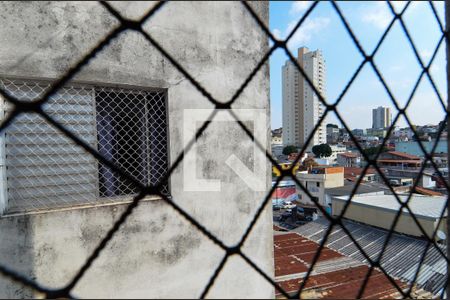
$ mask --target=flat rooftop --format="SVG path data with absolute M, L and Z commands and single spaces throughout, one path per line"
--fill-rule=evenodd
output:
M 446 205 L 447 197 L 443 196 L 426 196 L 413 194 L 408 204 L 409 207 L 413 213 L 417 216 L 436 219 L 439 218 Z M 395 212 L 399 211 L 400 205 L 394 195 L 355 195 L 352 199 L 352 204 L 370 207 Z M 342 201 L 348 201 L 349 196 L 334 197 L 333 200 Z M 400 201 L 404 203 L 409 196 L 399 195 Z M 402 213 L 409 214 L 407 209 L 404 207 Z M 447 212 L 443 215 L 447 217 Z
M 382 193 L 387 192 L 390 190 L 384 185 L 379 183 L 373 182 L 368 183 L 366 182 L 361 182 L 356 191 L 356 194 L 362 194 L 379 192 Z M 327 194 L 333 196 L 345 196 L 350 195 L 353 190 L 356 183 L 354 182 L 350 182 L 346 180 L 344 183 L 344 186 L 340 187 L 331 188 L 327 188 L 326 191 Z

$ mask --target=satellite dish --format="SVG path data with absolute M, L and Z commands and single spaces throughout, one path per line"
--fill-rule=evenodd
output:
M 436 234 L 437 234 L 437 235 L 440 240 L 444 240 L 446 239 L 446 235 L 443 231 L 439 230 L 438 230 Z

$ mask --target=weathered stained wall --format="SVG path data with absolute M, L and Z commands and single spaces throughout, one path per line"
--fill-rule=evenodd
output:
M 143 201 L 75 288 L 74 295 L 80 297 L 198 297 L 225 253 L 189 224 L 161 200 Z M 145 24 L 145 29 L 202 85 L 219 101 L 226 101 L 232 96 L 268 49 L 267 38 L 241 4 L 233 2 L 177 2 L 167 4 Z M 0 75 L 8 77 L 53 79 L 62 75 L 101 39 L 118 24 L 98 3 L 64 2 L 0 2 Z M 62 209 L 35 214 L 0 217 L 0 263 L 21 271 L 44 286 L 61 287 L 69 281 L 125 208 L 124 203 L 68 210 Z M 182 164 L 172 175 L 171 183 L 173 200 L 229 246 L 237 243 L 266 193 L 252 191 L 224 162 L 233 153 L 252 169 L 253 145 L 235 123 L 213 122 L 200 141 L 198 157 L 201 178 L 221 179 L 223 189 L 219 192 L 183 192 Z M 168 89 L 170 145 L 170 156 L 172 163 L 183 150 L 183 109 L 212 108 L 211 104 L 164 58 L 140 34 L 128 32 L 122 34 L 91 61 L 76 77 L 76 81 L 102 84 L 117 84 Z M 241 259 L 233 257 L 228 262 L 208 296 L 215 297 L 237 297 L 260 298 L 274 297 L 273 288 Z M 269 274 L 273 274 L 272 216 L 270 208 L 264 211 L 244 247 L 244 252 Z M 269 75 L 267 63 L 255 77 L 233 107 L 265 109 L 269 117 Z M 114 2 L 113 5 L 129 18 L 139 18 L 153 3 L 144 2 L 133 3 Z M 0 297 L 30 297 L 32 292 L 0 277 Z M 268 2 L 251 3 L 263 20 L 268 21 Z M 269 118 L 267 118 L 267 136 L 269 136 Z M 270 174 L 268 163 L 265 170 Z

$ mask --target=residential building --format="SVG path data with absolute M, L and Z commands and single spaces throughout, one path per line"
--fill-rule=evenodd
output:
M 283 151 L 284 147 L 282 143 L 282 140 L 281 135 L 272 135 L 271 142 L 271 154 L 274 159 L 277 159 L 283 155 Z
M 433 177 L 434 169 L 426 169 L 422 171 L 418 169 L 394 169 L 390 168 L 388 169 L 384 169 L 384 173 L 388 179 L 400 179 L 402 178 L 411 179 L 412 185 L 415 181 L 419 180 L 420 181 L 416 184 L 420 187 L 429 188 L 433 188 L 436 186 L 436 182 Z M 401 180 L 398 182 L 402 182 Z
M 281 145 L 283 144 L 282 139 L 282 128 L 280 128 L 271 131 L 271 139 L 272 137 L 271 144 L 274 145 Z
M 330 147 L 332 151 L 332 153 L 330 157 L 327 157 L 330 159 L 330 163 L 332 164 L 336 164 L 337 162 L 337 156 L 340 154 L 348 152 L 346 146 L 337 144 L 338 145 L 330 145 Z
M 362 137 L 360 136 L 365 136 L 367 133 L 366 129 L 353 129 L 352 132 L 353 135 L 356 136 Z
M 284 144 L 282 142 L 282 137 L 280 136 L 272 136 L 271 143 L 273 145 L 280 145 Z
M 418 169 L 422 165 L 422 161 L 419 156 L 411 155 L 406 153 L 395 151 L 388 151 L 380 154 L 377 160 L 378 165 L 383 168 L 394 169 Z
M 332 124 L 327 124 L 326 129 L 327 143 L 330 144 L 334 144 L 338 142 L 339 140 L 340 131 L 339 128 L 334 127 Z
M 411 140 L 413 138 L 414 134 L 413 130 L 409 127 L 404 127 L 406 128 L 400 128 L 394 131 L 393 134 L 396 137 L 403 137 L 409 139 L 407 140 Z
M 283 150 L 284 148 L 282 144 L 271 144 L 271 153 L 274 158 L 276 158 L 283 155 Z
M 389 230 L 396 216 L 397 212 L 401 209 L 399 201 L 394 195 L 355 195 L 352 199 L 345 214 L 345 218 L 373 226 Z M 446 234 L 446 222 L 447 212 L 444 213 L 443 221 L 439 223 L 443 211 L 446 207 L 446 203 L 447 197 L 431 196 L 425 196 L 413 194 L 408 203 L 409 207 L 428 236 L 432 237 L 435 230 L 440 230 Z M 418 237 L 423 237 L 423 233 L 414 222 L 409 212 L 403 208 L 395 228 L 396 232 Z M 339 215 L 350 196 L 332 197 L 332 212 L 333 216 Z M 409 196 L 400 194 L 399 198 L 401 202 L 407 201 Z
M 337 160 L 336 158 L 337 165 L 344 167 L 359 167 L 361 163 L 361 158 L 359 154 L 354 152 L 344 152 L 346 153 L 341 153 L 337 154 Z
M 298 70 L 292 61 L 288 60 L 282 68 L 282 91 L 283 131 L 283 145 L 293 145 L 299 147 L 305 146 L 305 142 L 323 114 L 324 108 L 318 97 L 310 86 Z M 305 47 L 300 47 L 298 51 L 297 63 L 303 68 L 306 74 L 319 92 L 325 97 L 326 93 L 326 71 L 324 58 L 320 50 L 312 51 Z M 325 123 L 323 122 L 315 133 L 313 138 L 307 148 L 309 150 L 315 145 L 326 143 L 326 134 Z
M 198 298 L 224 255 L 223 249 L 217 246 L 178 211 L 184 211 L 225 244 L 238 241 L 270 187 L 269 177 L 264 191 L 254 191 L 225 162 L 233 155 L 246 162 L 254 152 L 255 145 L 226 113 L 219 112 L 216 116 L 230 121 L 211 121 L 204 135 L 200 136 L 187 154 L 184 141 L 195 139 L 195 133 L 186 130 L 184 115 L 211 114 L 213 106 L 170 61 L 136 30 L 120 32 L 108 43 L 103 43 L 105 37 L 119 27 L 119 21 L 102 6 L 93 2 L 37 2 L 0 2 L 0 44 L 0 87 L 21 101 L 36 100 L 78 63 L 100 42 L 103 47 L 80 70 L 75 77 L 57 90 L 42 108 L 47 114 L 107 160 L 144 185 L 156 184 L 184 152 L 183 162 L 171 174 L 166 190 L 178 209 L 158 195 L 146 196 L 135 206 L 131 204 L 137 195 L 136 184 L 130 184 L 37 114 L 25 112 L 16 118 L 0 137 L 0 249 L 1 265 L 45 289 L 63 288 L 78 274 L 83 274 L 70 295 L 83 298 Z M 267 38 L 242 5 L 230 2 L 175 2 L 164 7 L 145 22 L 145 30 L 207 90 L 223 99 L 231 98 L 236 88 L 246 80 L 250 69 L 255 67 L 254 58 L 269 50 Z M 230 262 L 220 274 L 207 297 L 216 298 L 274 298 L 274 288 L 246 262 Z M 271 208 L 266 207 L 245 244 L 246 255 L 269 277 L 273 277 L 273 241 Z M 252 108 L 269 120 L 269 66 L 267 62 L 238 99 L 239 105 L 233 108 L 240 117 L 239 108 Z M 4 276 L 0 276 L 0 298 L 67 297 L 51 294 L 39 293 Z M 146 2 L 110 3 L 126 18 L 137 20 L 153 5 Z M 78 273 L 115 225 L 121 225 L 85 273 Z M 219 190 L 203 191 L 188 181 L 197 180 L 220 181 Z M 269 3 L 255 1 L 252 6 L 264 23 L 268 24 Z M 254 138 L 268 145 L 268 120 L 266 126 L 254 126 Z M 270 166 L 265 160 L 252 176 L 264 179 Z M 0 99 L 2 121 L 11 108 Z M 207 120 L 207 116 L 192 124 L 194 129 Z
M 367 130 L 366 128 L 367 136 L 371 136 L 381 138 L 385 138 L 387 134 L 387 130 L 382 128 L 368 128 Z
M 272 135 L 281 135 L 282 133 L 282 127 L 276 129 L 274 129 L 270 132 L 272 132 Z
M 391 111 L 389 107 L 385 107 L 379 106 L 379 107 L 372 110 L 372 128 L 375 129 L 382 129 L 390 127 L 392 123 L 392 116 Z
M 447 167 L 448 165 L 448 154 L 446 153 L 433 153 L 432 158 L 434 162 L 437 166 L 439 168 L 443 167 Z
M 297 187 L 300 198 L 300 203 L 307 205 L 314 205 L 314 201 L 325 207 L 329 207 L 330 203 L 327 203 L 325 197 L 325 190 L 329 188 L 344 186 L 344 168 L 342 167 L 318 166 L 320 167 L 314 167 L 309 171 L 301 171 L 297 173 L 297 178 L 302 184 L 309 192 L 314 199 L 310 199 L 308 195 L 299 187 Z

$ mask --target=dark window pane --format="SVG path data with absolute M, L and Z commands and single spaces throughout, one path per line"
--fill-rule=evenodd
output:
M 145 185 L 157 183 L 165 173 L 168 167 L 167 126 L 167 120 L 164 94 L 160 92 L 139 92 L 119 90 L 102 89 L 96 92 L 96 113 L 98 141 L 98 149 L 101 155 L 128 173 L 141 183 Z M 137 190 L 134 184 L 116 174 L 106 166 L 99 164 L 99 191 L 100 197 L 109 197 L 136 194 Z

